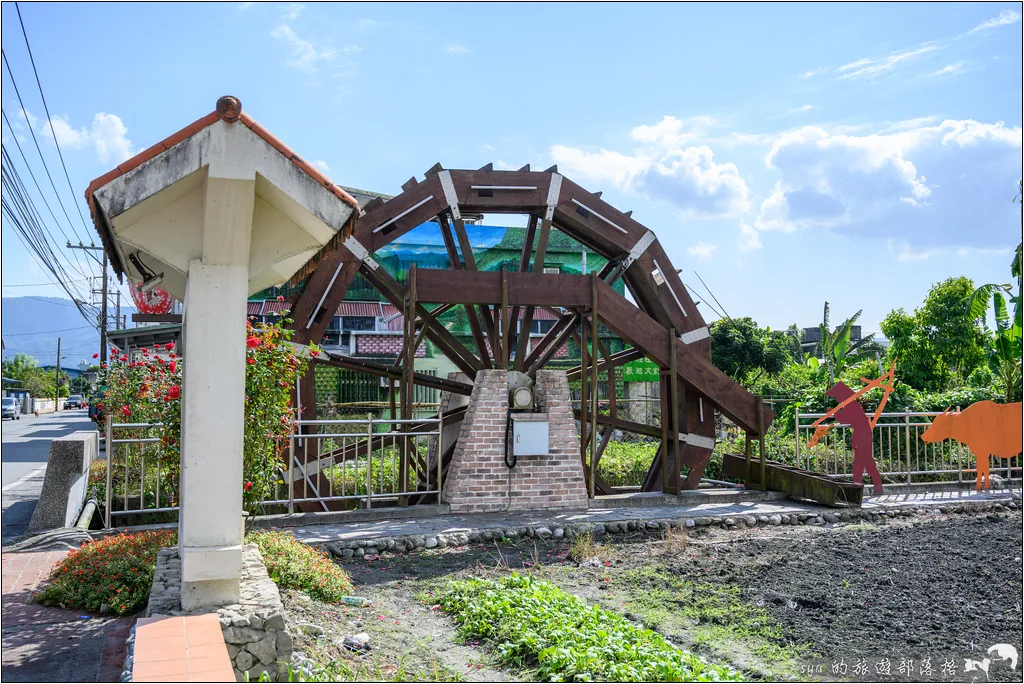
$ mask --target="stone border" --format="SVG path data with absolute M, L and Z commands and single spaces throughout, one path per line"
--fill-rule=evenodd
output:
M 1014 491 L 1009 499 L 979 502 L 958 502 L 947 505 L 897 505 L 866 509 L 832 509 L 827 511 L 757 515 L 732 515 L 642 520 L 629 520 L 561 525 L 510 526 L 506 528 L 483 528 L 476 530 L 464 530 L 448 534 L 408 535 L 367 540 L 310 543 L 343 560 L 376 560 L 381 552 L 400 553 L 426 549 L 452 548 L 504 539 L 517 541 L 524 539 L 573 539 L 577 536 L 589 533 L 596 537 L 612 534 L 639 533 L 652 536 L 660 536 L 670 529 L 709 527 L 731 530 L 761 526 L 799 525 L 826 526 L 859 521 L 886 522 L 894 518 L 946 514 L 971 514 L 1022 510 L 1020 495 Z
M 277 585 L 270 579 L 258 548 L 253 544 L 243 545 L 240 602 L 219 608 L 199 609 L 195 611 L 181 611 L 180 606 L 181 567 L 177 548 L 162 548 L 158 554 L 153 584 L 145 616 L 150 617 L 160 615 L 184 615 L 216 612 L 237 680 L 242 681 L 243 674 L 248 674 L 249 681 L 258 681 L 262 673 L 266 672 L 273 678 L 286 682 L 294 644 L 286 626 L 285 611 Z M 131 652 L 124 665 L 130 682 Z M 133 652 L 134 626 L 129 638 L 129 650 Z

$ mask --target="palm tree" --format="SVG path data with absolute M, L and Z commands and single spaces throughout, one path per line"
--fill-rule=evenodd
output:
M 862 314 L 862 309 L 847 319 L 834 330 L 830 330 L 830 307 L 827 300 L 824 305 L 823 320 L 819 327 L 819 339 L 815 351 L 815 358 L 807 360 L 814 368 L 818 367 L 818 360 L 824 363 L 828 371 L 830 387 L 835 383 L 835 378 L 852 362 L 877 351 L 881 348 L 874 340 L 874 332 L 852 342 L 850 338 L 852 328 Z

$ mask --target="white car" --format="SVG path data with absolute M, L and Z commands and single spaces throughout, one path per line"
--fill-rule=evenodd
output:
M 15 420 L 20 419 L 22 413 L 21 408 L 21 403 L 15 397 L 2 397 L 2 419 L 10 418 Z

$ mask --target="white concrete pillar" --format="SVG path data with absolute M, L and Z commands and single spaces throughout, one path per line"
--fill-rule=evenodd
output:
M 184 311 L 184 368 L 182 400 L 181 505 L 179 528 L 179 550 L 182 566 L 182 608 L 188 610 L 201 606 L 227 605 L 238 601 L 241 569 L 242 519 L 242 496 L 245 370 L 245 329 L 249 250 L 254 194 L 254 181 L 207 178 L 205 191 L 203 257 L 189 262 Z

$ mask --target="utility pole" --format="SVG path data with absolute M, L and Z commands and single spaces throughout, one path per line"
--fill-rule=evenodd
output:
M 116 303 L 115 328 L 123 328 L 121 320 L 121 293 L 119 289 L 116 293 Z
M 55 380 L 55 394 L 54 401 L 55 399 L 54 409 L 57 410 L 59 401 L 60 374 L 61 370 L 60 368 L 61 352 L 61 338 L 58 336 L 57 345 L 56 367 Z
M 67 249 L 81 249 L 98 261 L 90 252 L 95 251 L 99 251 L 103 252 L 102 265 L 101 306 L 101 321 L 99 326 L 100 338 L 100 361 L 104 364 L 107 360 L 107 337 L 108 313 L 107 309 L 108 283 L 108 260 L 105 248 L 92 245 L 86 246 L 81 243 L 78 245 L 72 245 L 68 240 L 67 245 Z

